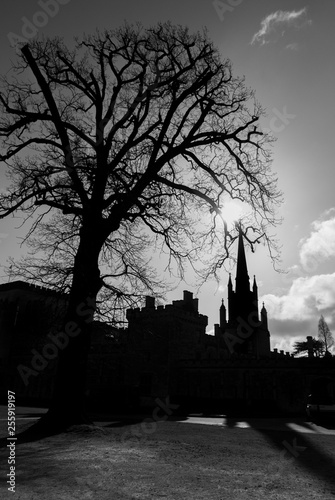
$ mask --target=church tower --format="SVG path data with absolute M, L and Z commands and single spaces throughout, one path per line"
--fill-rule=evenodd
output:
M 241 318 L 245 321 L 250 322 L 250 318 L 255 324 L 259 322 L 258 305 L 258 291 L 255 276 L 254 278 L 253 287 L 250 291 L 250 281 L 248 273 L 242 230 L 240 231 L 238 241 L 237 265 L 235 283 L 235 291 L 233 291 L 232 281 L 230 276 L 228 284 L 228 297 L 229 319 L 229 323 L 232 325 L 239 322 Z
M 250 286 L 250 280 L 248 272 L 244 244 L 242 231 L 240 230 L 238 242 L 237 262 L 235 284 L 235 289 L 234 291 L 231 275 L 229 276 L 228 287 L 228 321 L 226 318 L 226 310 L 222 310 L 223 304 L 220 309 L 220 331 L 223 338 L 230 353 L 249 355 L 257 358 L 266 356 L 270 356 L 270 334 L 268 330 L 268 323 L 266 310 L 263 304 L 260 316 L 258 306 L 258 289 L 255 275 L 253 279 L 252 289 Z

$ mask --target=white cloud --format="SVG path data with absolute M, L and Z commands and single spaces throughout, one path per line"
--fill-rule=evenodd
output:
M 335 273 L 329 274 L 316 275 L 308 277 L 299 277 L 294 280 L 287 294 L 281 296 L 277 296 L 273 294 L 265 294 L 260 300 L 265 302 L 265 306 L 268 312 L 269 318 L 281 321 L 306 321 L 314 318 L 316 322 L 321 314 L 326 315 L 331 315 L 335 309 Z
M 316 271 L 319 265 L 331 258 L 335 258 L 335 208 L 331 208 L 322 214 L 319 218 L 311 223 L 311 233 L 300 241 L 299 257 L 300 265 L 291 266 L 288 273 L 283 275 L 283 283 L 290 284 L 289 290 L 282 295 L 270 294 L 263 296 L 268 312 L 274 319 L 282 321 L 287 320 L 299 321 L 306 320 L 321 314 L 335 314 L 335 274 L 317 274 Z
M 283 11 L 279 10 L 270 14 L 261 21 L 261 26 L 258 32 L 253 35 L 251 42 L 251 44 L 259 43 L 263 45 L 270 42 L 269 37 L 276 33 L 280 30 L 280 34 L 282 37 L 288 27 L 292 27 L 299 28 L 306 24 L 311 24 L 311 21 L 306 19 L 307 11 L 305 7 L 298 11 Z M 287 48 L 293 48 L 288 46 Z
M 304 337 L 305 332 L 305 330 L 302 335 L 287 337 L 286 336 L 282 337 L 277 335 L 272 335 L 271 338 L 271 349 L 273 350 L 275 348 L 279 350 L 277 351 L 283 350 L 284 352 L 288 352 L 292 353 L 294 350 L 294 346 L 295 342 L 300 341 L 306 336 L 309 334 L 307 332 L 305 336 Z
M 283 276 L 283 284 L 290 283 L 288 291 L 280 293 L 267 294 L 260 297 L 260 302 L 264 301 L 268 314 L 270 332 L 274 332 L 271 336 L 271 347 L 291 351 L 294 341 L 304 339 L 307 335 L 318 336 L 318 321 L 322 313 L 325 318 L 331 330 L 335 332 L 335 272 L 331 274 L 317 274 L 316 269 L 323 262 L 335 256 L 335 207 L 325 212 L 315 221 L 311 225 L 311 234 L 300 241 L 299 259 L 301 264 L 292 266 L 289 270 L 289 274 Z
M 320 219 L 313 222 L 312 225 L 312 231 L 310 236 L 300 241 L 300 261 L 304 270 L 308 272 L 315 272 L 319 264 L 322 262 L 335 257 L 335 209 L 333 208 L 323 214 Z

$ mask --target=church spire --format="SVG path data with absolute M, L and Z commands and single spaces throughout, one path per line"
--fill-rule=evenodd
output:
M 220 309 L 220 328 L 224 328 L 226 324 L 226 309 L 224 304 L 224 300 L 222 298 L 222 303 Z
M 231 273 L 229 273 L 228 288 L 228 290 L 232 290 L 233 286 L 232 284 Z
M 268 329 L 268 324 L 267 311 L 265 307 L 264 303 L 263 301 L 263 306 L 261 310 L 261 321 L 264 328 Z
M 254 301 L 258 302 L 258 288 L 256 280 L 256 276 L 254 274 L 253 285 L 253 289 L 252 287 L 253 293 L 253 295 Z
M 245 253 L 243 238 L 242 230 L 240 228 L 239 232 L 238 249 L 237 261 L 236 282 L 236 292 L 244 290 L 250 291 L 250 285 Z

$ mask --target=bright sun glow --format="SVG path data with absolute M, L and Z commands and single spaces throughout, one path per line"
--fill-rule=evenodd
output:
M 232 200 L 225 203 L 221 210 L 221 216 L 223 220 L 227 223 L 228 227 L 229 228 L 230 228 L 247 213 L 245 206 L 242 205 L 242 203 L 236 200 Z

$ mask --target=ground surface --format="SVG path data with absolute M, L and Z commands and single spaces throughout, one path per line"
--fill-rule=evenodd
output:
M 0 484 L 0 498 L 14 498 L 20 500 L 58 499 L 103 500 L 225 500 L 264 500 L 288 500 L 310 499 L 335 500 L 335 437 L 332 428 L 324 427 L 325 434 L 305 423 L 297 427 L 281 422 L 257 425 L 255 420 L 246 421 L 247 425 L 242 425 L 239 419 L 226 421 L 224 425 L 215 425 L 221 419 L 209 419 L 210 425 L 188 423 L 183 419 L 154 421 L 159 417 L 165 419 L 164 415 L 157 412 L 146 419 L 139 417 L 131 421 L 124 418 L 101 422 L 96 427 L 86 426 L 73 427 L 69 432 L 25 443 L 20 442 L 20 432 L 33 424 L 34 420 L 18 420 L 18 440 L 16 448 L 16 492 L 7 492 L 8 448 L 0 448 L 1 471 Z M 7 438 L 6 422 L 2 420 L 0 424 L 1 437 Z

